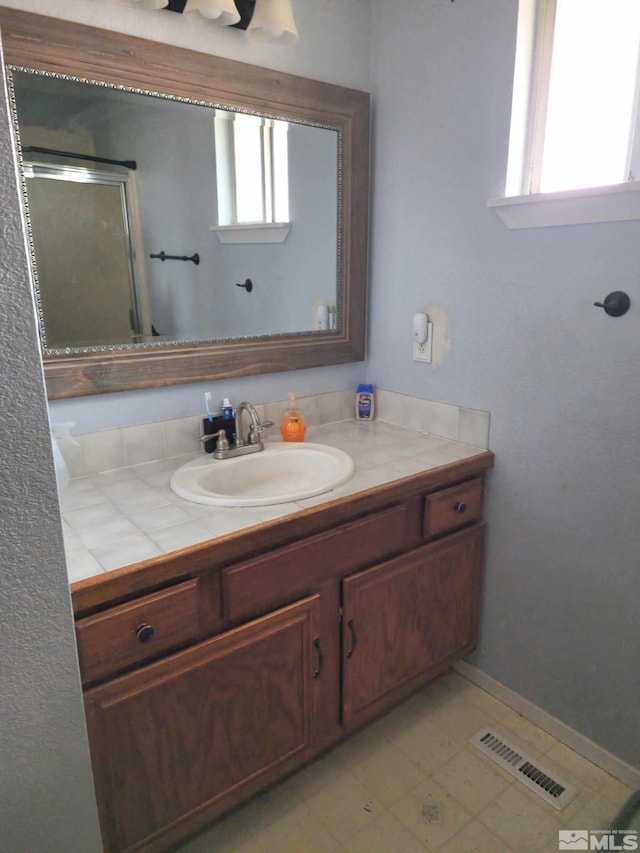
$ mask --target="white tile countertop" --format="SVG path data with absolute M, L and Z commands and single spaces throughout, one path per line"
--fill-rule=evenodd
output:
M 296 502 L 254 507 L 216 507 L 190 502 L 177 496 L 170 488 L 170 476 L 180 465 L 199 454 L 192 454 L 76 478 L 61 493 L 60 498 L 69 582 L 74 582 L 240 530 L 351 494 L 484 452 L 482 448 L 403 428 L 378 420 L 368 424 L 352 420 L 308 428 L 308 441 L 335 446 L 347 452 L 355 462 L 355 474 L 347 483 L 329 492 Z M 212 464 L 220 464 L 211 457 Z

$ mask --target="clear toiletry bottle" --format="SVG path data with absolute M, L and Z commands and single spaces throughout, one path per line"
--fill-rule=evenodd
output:
M 283 441 L 292 442 L 300 442 L 304 441 L 306 430 L 306 425 L 304 417 L 302 413 L 296 406 L 296 392 L 290 392 L 289 405 L 282 418 L 280 429 L 282 435 Z
M 355 409 L 355 415 L 357 420 L 364 421 L 369 421 L 373 420 L 375 411 L 375 402 L 373 385 L 369 384 L 360 384 L 357 389 Z

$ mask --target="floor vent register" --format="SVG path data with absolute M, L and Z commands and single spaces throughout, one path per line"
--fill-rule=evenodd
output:
M 494 729 L 485 727 L 468 739 L 483 753 L 537 794 L 544 800 L 558 810 L 564 809 L 576 795 L 576 789 L 547 768 L 538 760 L 533 758 L 508 739 Z

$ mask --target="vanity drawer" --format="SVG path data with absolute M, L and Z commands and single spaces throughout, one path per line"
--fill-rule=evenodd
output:
M 255 614 L 308 593 L 325 580 L 343 575 L 361 567 L 369 566 L 399 552 L 404 546 L 407 522 L 407 507 L 403 504 L 347 524 L 222 570 L 222 593 L 224 618 L 235 621 Z
M 481 477 L 425 496 L 423 522 L 423 536 L 427 538 L 455 530 L 463 526 L 480 520 L 482 515 L 483 481 Z
M 192 579 L 169 588 L 112 608 L 103 613 L 81 619 L 76 622 L 76 635 L 83 683 L 93 682 L 142 662 L 146 662 L 171 649 L 183 646 L 200 638 L 201 634 L 199 611 L 199 579 Z

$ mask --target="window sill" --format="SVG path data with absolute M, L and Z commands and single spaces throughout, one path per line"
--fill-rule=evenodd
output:
M 493 209 L 509 229 L 533 228 L 636 220 L 640 220 L 640 180 L 616 185 L 552 193 L 546 193 L 489 199 L 486 206 Z
M 280 243 L 284 242 L 291 228 L 291 223 L 271 223 L 269 224 L 239 225 L 231 226 L 211 226 L 210 230 L 216 234 L 220 243 L 225 244 L 239 244 Z

